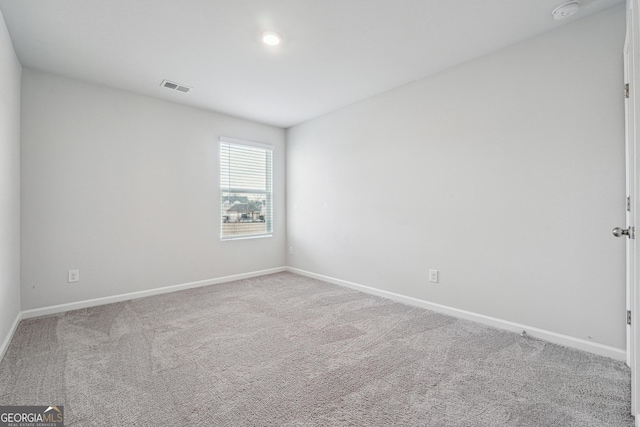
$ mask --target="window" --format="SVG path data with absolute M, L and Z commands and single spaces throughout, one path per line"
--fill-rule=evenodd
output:
M 272 160 L 273 147 L 269 145 L 244 141 L 228 138 L 220 138 L 221 227 L 221 240 L 251 237 L 270 236 L 273 228 Z

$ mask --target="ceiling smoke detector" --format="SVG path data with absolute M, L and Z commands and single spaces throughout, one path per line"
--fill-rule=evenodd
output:
M 552 14 L 555 20 L 563 20 L 573 15 L 578 11 L 580 4 L 578 1 L 569 1 L 557 7 L 553 10 Z
M 184 93 L 189 93 L 192 89 L 193 88 L 184 85 L 173 82 L 166 80 L 165 80 L 161 83 L 161 87 L 167 88 L 169 89 L 178 91 Z

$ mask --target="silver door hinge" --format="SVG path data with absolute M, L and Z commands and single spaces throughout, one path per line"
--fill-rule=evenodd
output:
M 629 98 L 629 84 L 627 83 L 625 84 L 625 88 L 624 92 L 625 98 Z
M 631 325 L 631 311 L 629 310 L 627 310 L 627 325 Z
M 629 213 L 630 212 L 631 206 L 630 196 L 627 196 L 626 201 L 626 209 Z

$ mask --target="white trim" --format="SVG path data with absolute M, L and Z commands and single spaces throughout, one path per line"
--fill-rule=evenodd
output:
M 259 142 L 251 141 L 244 140 L 230 137 L 220 136 L 219 140 L 222 143 L 227 143 L 231 144 L 248 146 L 267 150 L 274 151 L 274 145 Z
M 463 310 L 355 283 L 291 267 L 280 267 L 269 269 L 170 286 L 148 290 L 129 293 L 22 311 L 16 318 L 9 333 L 0 348 L 0 361 L 4 355 L 21 319 L 26 319 L 123 301 L 222 283 L 286 271 L 331 283 L 418 307 L 510 331 L 519 333 L 525 330 L 529 336 L 573 348 L 612 358 L 624 362 L 626 357 L 625 350 L 521 324 Z
M 621 349 L 533 327 L 492 317 L 467 311 L 395 293 L 331 277 L 287 266 L 287 271 L 360 291 L 392 300 L 460 318 L 518 333 L 525 331 L 531 337 L 572 348 L 578 349 L 624 362 L 626 358 L 626 351 Z
M 13 323 L 0 347 L 0 362 L 2 361 L 5 355 L 7 350 L 22 318 L 22 312 L 18 312 L 18 313 Z
M 239 235 L 236 237 L 231 236 L 221 237 L 220 240 L 222 241 L 243 240 L 261 238 L 266 238 L 273 237 L 273 233 L 266 233 L 268 234 L 243 235 Z
M 80 309 L 118 302 L 145 297 L 173 292 L 183 290 L 228 282 L 270 274 L 286 271 L 286 267 L 275 268 L 240 274 L 205 280 L 135 292 L 104 297 L 63 304 L 33 309 L 22 311 L 22 318 L 26 319 Z

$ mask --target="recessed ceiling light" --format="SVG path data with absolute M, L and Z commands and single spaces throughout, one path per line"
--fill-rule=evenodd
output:
M 266 44 L 270 46 L 275 46 L 281 43 L 282 37 L 280 34 L 274 31 L 265 31 L 261 33 L 261 40 Z
M 562 20 L 567 18 L 573 15 L 578 11 L 580 4 L 578 1 L 569 1 L 559 6 L 553 10 L 552 14 L 555 20 Z

